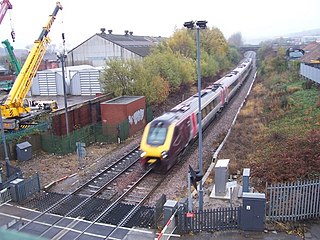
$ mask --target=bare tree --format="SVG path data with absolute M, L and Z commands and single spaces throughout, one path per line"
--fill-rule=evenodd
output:
M 229 37 L 228 42 L 231 45 L 235 45 L 233 46 L 239 47 L 243 45 L 242 35 L 241 32 L 238 32 L 233 34 Z

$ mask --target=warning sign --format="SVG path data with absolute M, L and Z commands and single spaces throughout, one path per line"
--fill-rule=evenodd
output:
M 189 218 L 193 218 L 194 217 L 194 213 L 192 212 L 188 212 L 187 214 L 186 212 L 186 217 Z

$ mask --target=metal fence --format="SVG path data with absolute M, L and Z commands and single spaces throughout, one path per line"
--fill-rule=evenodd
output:
M 241 207 L 235 207 L 233 208 L 229 208 L 209 209 L 201 211 L 186 212 L 185 209 L 178 211 L 177 218 L 178 216 L 177 226 L 177 230 L 179 234 L 185 234 L 189 232 L 195 232 L 193 233 L 204 231 L 214 231 L 232 229 L 236 229 L 240 228 L 240 217 Z
M 26 198 L 27 198 L 40 191 L 41 188 L 40 183 L 39 175 L 37 172 L 36 174 L 25 180 L 25 186 Z
M 303 63 L 301 63 L 300 66 L 300 75 L 301 75 L 306 78 L 311 80 L 320 84 L 320 69 L 315 67 L 310 66 Z
M 27 179 L 20 178 L 19 181 L 14 183 L 13 181 L 9 182 L 7 187 L 2 189 L 0 192 L 0 203 L 5 203 L 3 202 L 14 200 L 12 201 L 19 202 L 19 203 L 24 201 L 28 198 L 32 196 L 34 194 L 40 191 L 40 182 L 39 175 L 37 172 L 36 174 Z
M 21 139 L 26 136 L 29 136 L 33 134 L 37 134 L 38 133 L 47 131 L 50 125 L 50 122 L 46 121 L 45 121 L 33 126 L 31 124 L 28 128 L 22 129 L 21 129 L 18 131 L 7 132 L 5 135 L 6 142 L 7 141 L 11 141 L 19 139 Z M 3 141 L 2 138 L 1 134 L 0 137 L 1 142 Z
M 0 190 L 0 204 L 11 200 L 11 198 L 12 200 L 11 195 L 8 189 L 7 188 L 3 188 L 5 189 Z
M 267 185 L 267 206 L 266 213 L 267 217 L 271 220 L 284 221 L 296 221 L 300 220 L 320 217 L 320 179 L 312 180 L 300 181 L 289 183 L 283 183 L 273 184 Z
M 154 226 L 153 226 L 155 229 L 159 227 L 160 225 L 160 221 L 161 223 L 160 219 L 163 214 L 163 207 L 166 201 L 166 195 L 162 194 L 162 195 L 156 203 L 155 205 L 154 212 Z
M 102 124 L 101 123 L 89 125 L 77 130 L 70 132 L 69 135 L 59 136 L 53 134 L 48 132 L 41 135 L 41 139 L 42 149 L 46 152 L 65 155 L 63 154 L 71 153 L 76 151 L 76 142 L 83 142 L 87 146 L 88 146 L 96 142 L 114 143 L 125 140 L 129 137 L 129 123 L 127 119 L 118 125 Z

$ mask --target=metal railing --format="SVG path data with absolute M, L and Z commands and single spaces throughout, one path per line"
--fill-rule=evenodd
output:
M 296 221 L 304 219 L 308 219 L 320 217 L 320 179 L 315 180 L 310 180 L 300 181 L 288 183 L 283 183 L 271 184 L 267 186 L 267 209 L 266 213 L 267 217 L 271 220 L 284 221 Z

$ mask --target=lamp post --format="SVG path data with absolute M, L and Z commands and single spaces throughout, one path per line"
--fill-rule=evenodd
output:
M 6 167 L 6 173 L 8 178 L 10 175 L 10 163 L 8 155 L 7 147 L 6 142 L 6 138 L 4 130 L 4 126 L 3 121 L 1 107 L 0 110 L 0 122 L 1 132 L 2 140 L 4 148 L 5 159 Z M 1 168 L 0 173 L 0 180 L 1 178 L 2 170 Z M 1 184 L 2 180 L 0 182 Z
M 200 58 L 200 29 L 206 29 L 206 27 L 207 21 L 201 21 L 193 22 L 195 21 L 184 22 L 184 27 L 185 27 L 189 29 L 194 29 L 195 26 L 197 31 L 196 30 L 197 54 L 197 71 L 198 93 L 198 115 L 199 131 L 198 129 L 199 134 L 198 139 L 199 137 L 199 147 L 198 151 L 199 159 L 199 172 L 200 176 L 203 176 L 203 170 L 202 149 L 202 122 L 201 101 L 201 79 Z M 202 181 L 202 177 L 199 182 L 199 210 L 202 211 L 203 209 L 203 194 Z
M 69 135 L 69 128 L 68 119 L 67 102 L 66 89 L 65 72 L 64 73 L 65 61 L 66 57 L 67 57 L 65 53 L 65 48 L 64 46 L 63 52 L 62 54 L 60 53 L 57 54 L 57 56 L 61 63 L 62 73 L 63 87 L 64 99 L 65 113 L 66 131 L 67 135 Z M 63 44 L 65 47 L 65 41 L 64 33 L 62 33 Z

